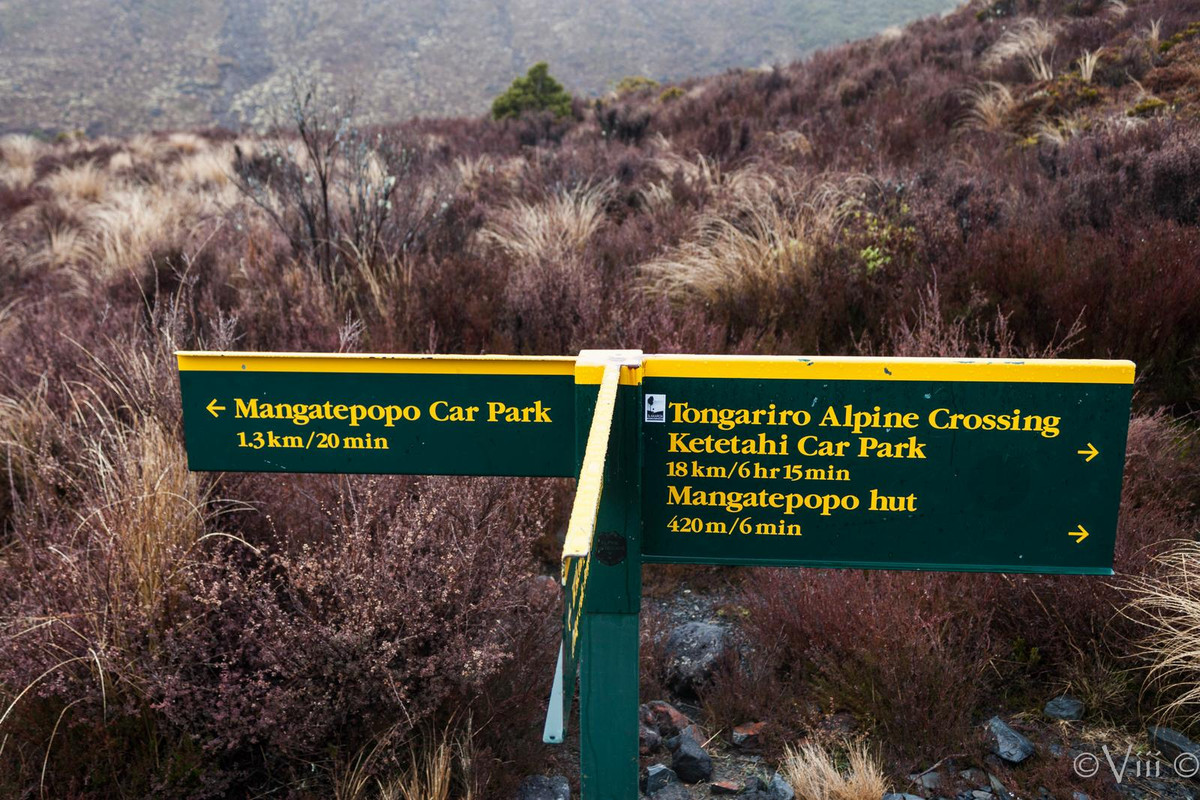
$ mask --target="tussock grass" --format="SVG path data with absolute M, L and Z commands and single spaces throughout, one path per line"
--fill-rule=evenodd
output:
M 1034 135 L 1039 142 L 1056 146 L 1061 146 L 1065 145 L 1069 138 L 1069 134 L 1054 121 L 1045 119 L 1039 119 L 1034 126 Z
M 1162 17 L 1151 21 L 1142 34 L 1142 39 L 1149 51 L 1156 54 L 1161 46 L 1161 34 L 1163 22 Z
M 31 136 L 15 134 L 0 137 L 0 160 L 4 165 L 15 168 L 24 167 L 32 167 L 44 151 L 45 147 L 40 141 Z
M 459 186 L 465 190 L 474 192 L 479 190 L 490 177 L 496 174 L 497 169 L 496 160 L 487 154 L 481 154 L 477 156 L 461 156 L 455 159 L 451 166 L 451 170 Z
M 185 220 L 195 220 L 198 214 L 202 214 L 202 203 L 187 193 L 150 192 L 128 188 L 112 192 L 109 202 L 90 210 L 87 215 L 86 229 L 100 257 L 98 265 L 102 278 L 137 272 L 154 250 L 181 245 Z
M 503 302 L 508 312 L 521 319 L 554 320 L 535 334 L 534 342 L 521 345 L 545 351 L 572 349 L 583 343 L 576 333 L 593 325 L 602 308 L 598 298 L 601 292 L 600 272 L 588 262 L 588 248 L 595 234 L 606 223 L 605 208 L 614 184 L 606 182 L 559 191 L 540 203 L 517 202 L 501 209 L 493 220 L 477 235 L 477 246 L 484 254 L 497 253 L 507 262 L 502 291 Z
M 128 141 L 102 165 L 95 159 L 55 170 L 38 182 L 50 199 L 17 212 L 15 221 L 41 231 L 41 236 L 25 237 L 17 259 L 19 271 L 63 271 L 78 291 L 87 292 L 114 279 L 140 274 L 155 253 L 199 247 L 214 223 L 239 204 L 242 199 L 232 181 L 233 144 L 212 147 L 202 138 L 189 135 L 166 138 L 140 137 Z M 19 166 L 30 162 L 32 147 L 18 137 L 5 139 Z M 256 209 L 242 209 L 244 221 L 254 216 Z
M 811 253 L 811 240 L 817 232 L 816 214 L 790 214 L 772 206 L 756 209 L 748 219 L 736 221 L 724 218 L 709 218 L 700 225 L 697 238 L 681 246 L 667 257 L 644 264 L 642 268 L 649 292 L 680 302 L 697 298 L 707 305 L 718 305 L 740 296 L 778 293 L 785 281 L 806 271 Z
M 352 758 L 335 765 L 332 771 L 334 800 L 363 800 L 368 797 L 384 800 L 471 800 L 475 797 L 472 771 L 473 751 L 469 724 L 465 729 L 456 730 L 453 721 L 440 731 L 424 730 L 418 741 L 410 743 L 406 756 L 407 767 L 386 777 L 379 776 L 386 768 L 389 742 L 395 731 L 389 730 L 377 735 Z
M 890 788 L 880 765 L 862 743 L 849 746 L 841 766 L 834 752 L 819 744 L 807 743 L 786 749 L 781 771 L 795 791 L 797 800 L 877 800 L 888 792 Z
M 55 226 L 46 231 L 45 238 L 40 246 L 35 246 L 27 251 L 21 262 L 21 269 L 29 271 L 52 270 L 69 270 L 77 275 L 90 263 L 95 261 L 98 256 L 93 243 L 81 229 L 68 226 Z
M 0 451 L 8 479 L 28 486 L 39 476 L 36 467 L 38 447 L 38 432 L 44 428 L 44 420 L 39 412 L 45 407 L 44 397 L 47 382 L 43 380 L 22 396 L 0 395 Z
M 1160 716 L 1184 719 L 1190 724 L 1200 721 L 1200 542 L 1186 541 L 1156 558 L 1157 575 L 1132 579 L 1128 584 L 1134 598 L 1125 612 L 1143 625 L 1146 632 L 1140 652 L 1150 665 L 1148 684 L 1162 694 L 1165 703 L 1159 709 Z
M 1004 129 L 1008 116 L 1016 102 L 1012 93 L 1006 85 L 992 80 L 966 90 L 964 94 L 968 107 L 968 112 L 960 124 L 960 128 L 995 132 Z
M 1052 81 L 1055 77 L 1053 68 L 1050 62 L 1048 62 L 1043 54 L 1038 54 L 1028 60 L 1027 64 L 1033 77 L 1040 81 L 1047 82 Z
M 233 171 L 233 147 L 229 146 L 214 150 L 206 149 L 182 158 L 173 168 L 173 177 L 186 186 L 212 187 L 218 189 L 230 184 Z
M 104 199 L 109 190 L 108 172 L 98 167 L 93 161 L 88 161 L 76 167 L 58 170 L 45 177 L 40 183 L 48 189 L 60 200 L 67 203 L 96 203 Z
M 694 160 L 684 158 L 675 153 L 669 151 L 654 159 L 654 167 L 665 175 L 679 178 L 691 190 L 704 195 L 709 195 L 728 203 L 743 203 L 756 201 L 767 197 L 778 188 L 778 182 L 769 174 L 752 166 L 730 169 L 724 167 L 719 160 L 700 155 Z
M 780 304 L 786 302 L 787 290 L 808 273 L 818 241 L 834 234 L 844 219 L 855 207 L 854 178 L 840 184 L 816 182 L 777 203 L 762 198 L 733 204 L 727 212 L 700 214 L 692 238 L 658 259 L 643 264 L 639 269 L 644 293 L 678 303 L 698 302 L 713 308 L 728 308 L 737 303 L 749 303 L 767 314 L 778 313 Z M 736 193 L 754 194 L 762 189 L 753 182 L 747 182 Z
M 604 221 L 604 207 L 612 190 L 610 182 L 580 186 L 559 192 L 543 203 L 533 204 L 519 201 L 502 210 L 481 233 L 480 238 L 486 244 L 494 247 L 516 262 L 541 262 L 570 260 L 580 254 Z
M 177 132 L 168 135 L 165 143 L 167 147 L 176 151 L 184 155 L 195 155 L 204 151 L 208 150 L 208 144 L 201 138 L 193 134 L 185 132 Z
M 1059 693 L 1072 695 L 1082 700 L 1093 723 L 1103 720 L 1114 722 L 1112 711 L 1124 709 L 1130 697 L 1137 695 L 1136 673 L 1108 657 L 1095 645 L 1088 647 L 1076 646 L 1073 658 L 1064 665 Z
M 678 181 L 690 190 L 705 195 L 717 194 L 727 185 L 731 191 L 736 191 L 733 185 L 746 183 L 741 175 L 745 170 L 724 171 L 718 161 L 700 155 L 694 160 L 685 158 L 671 151 L 667 141 L 660 136 L 656 139 L 656 146 L 664 151 L 652 161 L 655 169 L 664 175 L 665 179 L 648 183 L 639 193 L 642 204 L 651 210 L 669 210 L 675 205 L 675 199 L 672 184 Z
M 134 165 L 134 161 L 133 154 L 128 150 L 123 150 L 114 154 L 109 160 L 108 167 L 112 172 L 117 173 L 132 169 Z
M 24 188 L 34 181 L 36 162 L 44 151 L 44 145 L 35 138 L 24 135 L 7 135 L 0 138 L 0 182 L 14 188 Z
M 151 610 L 165 595 L 185 555 L 204 534 L 206 500 L 199 475 L 188 471 L 185 451 L 178 438 L 169 434 L 156 420 L 146 418 L 138 421 L 131 429 L 110 424 L 89 445 L 84 457 L 95 477 L 97 494 L 94 515 L 81 520 L 81 524 L 95 523 L 115 544 L 120 555 L 112 576 L 119 589 L 122 582 L 145 610 Z
M 389 780 L 377 782 L 380 800 L 448 800 L 452 796 L 466 800 L 472 800 L 474 796 L 469 784 L 462 786 L 464 776 L 468 776 L 470 772 L 470 749 L 462 740 L 452 741 L 446 735 L 439 741 L 433 740 L 418 754 L 414 755 L 413 762 L 406 771 Z
M 1051 120 L 1047 119 L 1039 119 L 1034 125 L 1034 135 L 1041 142 L 1061 147 L 1080 132 L 1085 124 L 1085 120 L 1080 115 L 1071 115 Z
M 1056 40 L 1057 30 L 1055 26 L 1037 18 L 1025 18 L 1004 34 L 982 55 L 982 66 L 986 69 L 994 69 L 1014 58 L 1020 58 L 1026 65 L 1036 80 L 1044 81 L 1053 80 L 1053 71 L 1050 64 L 1045 57 L 1045 52 L 1053 46 Z
M 1100 57 L 1102 52 L 1102 48 L 1092 51 L 1085 51 L 1076 61 L 1080 73 L 1080 77 L 1083 82 L 1090 84 L 1093 80 L 1096 68 L 1099 63 Z
M 69 414 L 53 409 L 48 384 L 43 381 L 23 396 L 0 398 L 0 443 L 8 469 L 30 488 L 38 484 L 41 492 L 58 493 L 65 491 L 79 498 L 78 531 L 113 554 L 113 558 L 93 563 L 106 565 L 109 613 L 120 613 L 112 604 L 134 603 L 147 613 L 170 594 L 167 590 L 188 551 L 205 536 L 205 527 L 211 519 L 203 477 L 188 470 L 183 443 L 156 418 L 144 413 L 130 423 L 121 420 L 131 407 L 102 400 L 95 391 L 67 385 L 59 390 L 71 401 Z M 135 357 L 124 367 L 144 371 L 131 382 L 118 376 L 112 368 L 102 365 L 101 381 L 120 396 L 147 391 L 139 385 L 156 374 L 154 366 Z M 48 452 L 77 453 L 65 463 L 62 458 L 47 460 Z M 95 630 L 105 627 L 96 621 Z
M 23 541 L 47 537 L 26 556 L 40 560 L 43 547 L 54 556 L 53 568 L 43 560 L 40 569 L 56 573 L 65 584 L 45 575 L 46 586 L 78 587 L 82 596 L 64 608 L 58 596 L 36 606 L 15 606 L 0 616 L 0 632 L 9 644 L 27 637 L 22 657 L 40 662 L 23 684 L 5 686 L 7 703 L 0 720 L 5 740 L 13 733 L 12 718 L 18 731 L 27 714 L 37 714 L 37 695 L 47 684 L 73 686 L 74 698 L 62 706 L 40 754 L 39 796 L 53 796 L 56 734 L 75 725 L 73 708 L 97 707 L 102 718 L 121 713 L 144 697 L 145 675 L 130 663 L 139 646 L 158 647 L 170 611 L 181 595 L 183 570 L 193 562 L 194 547 L 209 536 L 235 537 L 205 530 L 215 517 L 207 497 L 206 478 L 188 470 L 182 442 L 153 400 L 162 392 L 166 347 L 156 355 L 133 351 L 109 364 L 83 350 L 80 357 L 96 380 L 87 384 L 71 381 L 53 387 L 45 377 L 24 394 L 0 397 L 0 458 L 13 491 L 11 527 Z
M 1121 19 L 1129 13 L 1129 5 L 1123 0 L 1107 0 L 1104 6 L 1103 13 L 1113 19 Z
M 650 183 L 639 192 L 639 199 L 642 206 L 650 211 L 660 211 L 673 209 L 675 201 L 672 189 L 668 181 L 659 181 Z

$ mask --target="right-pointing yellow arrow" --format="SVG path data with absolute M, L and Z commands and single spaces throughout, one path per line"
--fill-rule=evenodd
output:
M 1085 462 L 1089 462 L 1099 454 L 1098 449 L 1093 444 L 1089 442 L 1086 449 L 1077 450 L 1077 453 L 1081 455 L 1086 455 Z
M 1072 531 L 1068 532 L 1068 535 L 1076 538 L 1076 544 L 1080 543 L 1089 536 L 1089 532 L 1080 524 L 1078 527 L 1078 531 Z

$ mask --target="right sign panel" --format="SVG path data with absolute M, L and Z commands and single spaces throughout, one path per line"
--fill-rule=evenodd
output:
M 1126 361 L 967 361 L 935 359 L 807 359 L 646 356 L 644 364 L 643 555 L 646 561 L 1111 575 L 1134 367 Z

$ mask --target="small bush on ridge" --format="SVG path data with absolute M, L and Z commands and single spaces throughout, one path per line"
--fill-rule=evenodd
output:
M 495 99 L 492 106 L 492 117 L 497 120 L 519 117 L 526 112 L 548 111 L 561 118 L 571 114 L 571 97 L 558 82 L 549 74 L 548 65 L 544 62 L 539 62 L 531 67 L 525 76 L 514 79 L 510 88 Z

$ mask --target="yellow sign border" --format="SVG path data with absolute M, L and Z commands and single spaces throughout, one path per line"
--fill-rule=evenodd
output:
M 341 354 L 210 352 L 181 351 L 176 353 L 179 371 L 291 372 L 387 374 L 477 374 L 500 375 L 548 375 L 569 376 L 574 374 L 576 357 L 501 356 L 497 355 L 455 356 L 408 354 Z
M 870 357 L 801 357 L 646 355 L 643 360 L 643 373 L 646 378 L 702 378 L 910 381 L 1133 384 L 1136 366 L 1131 361 L 1046 359 L 961 359 Z
M 984 382 L 1133 384 L 1136 366 L 1131 361 L 1051 359 L 945 359 L 941 358 L 666 355 L 639 355 L 640 369 L 623 370 L 619 383 L 634 386 L 644 378 L 702 378 Z M 183 351 L 176 353 L 179 371 L 216 371 L 405 374 L 573 375 L 577 384 L 600 384 L 604 365 L 569 356 L 358 354 L 261 353 Z

